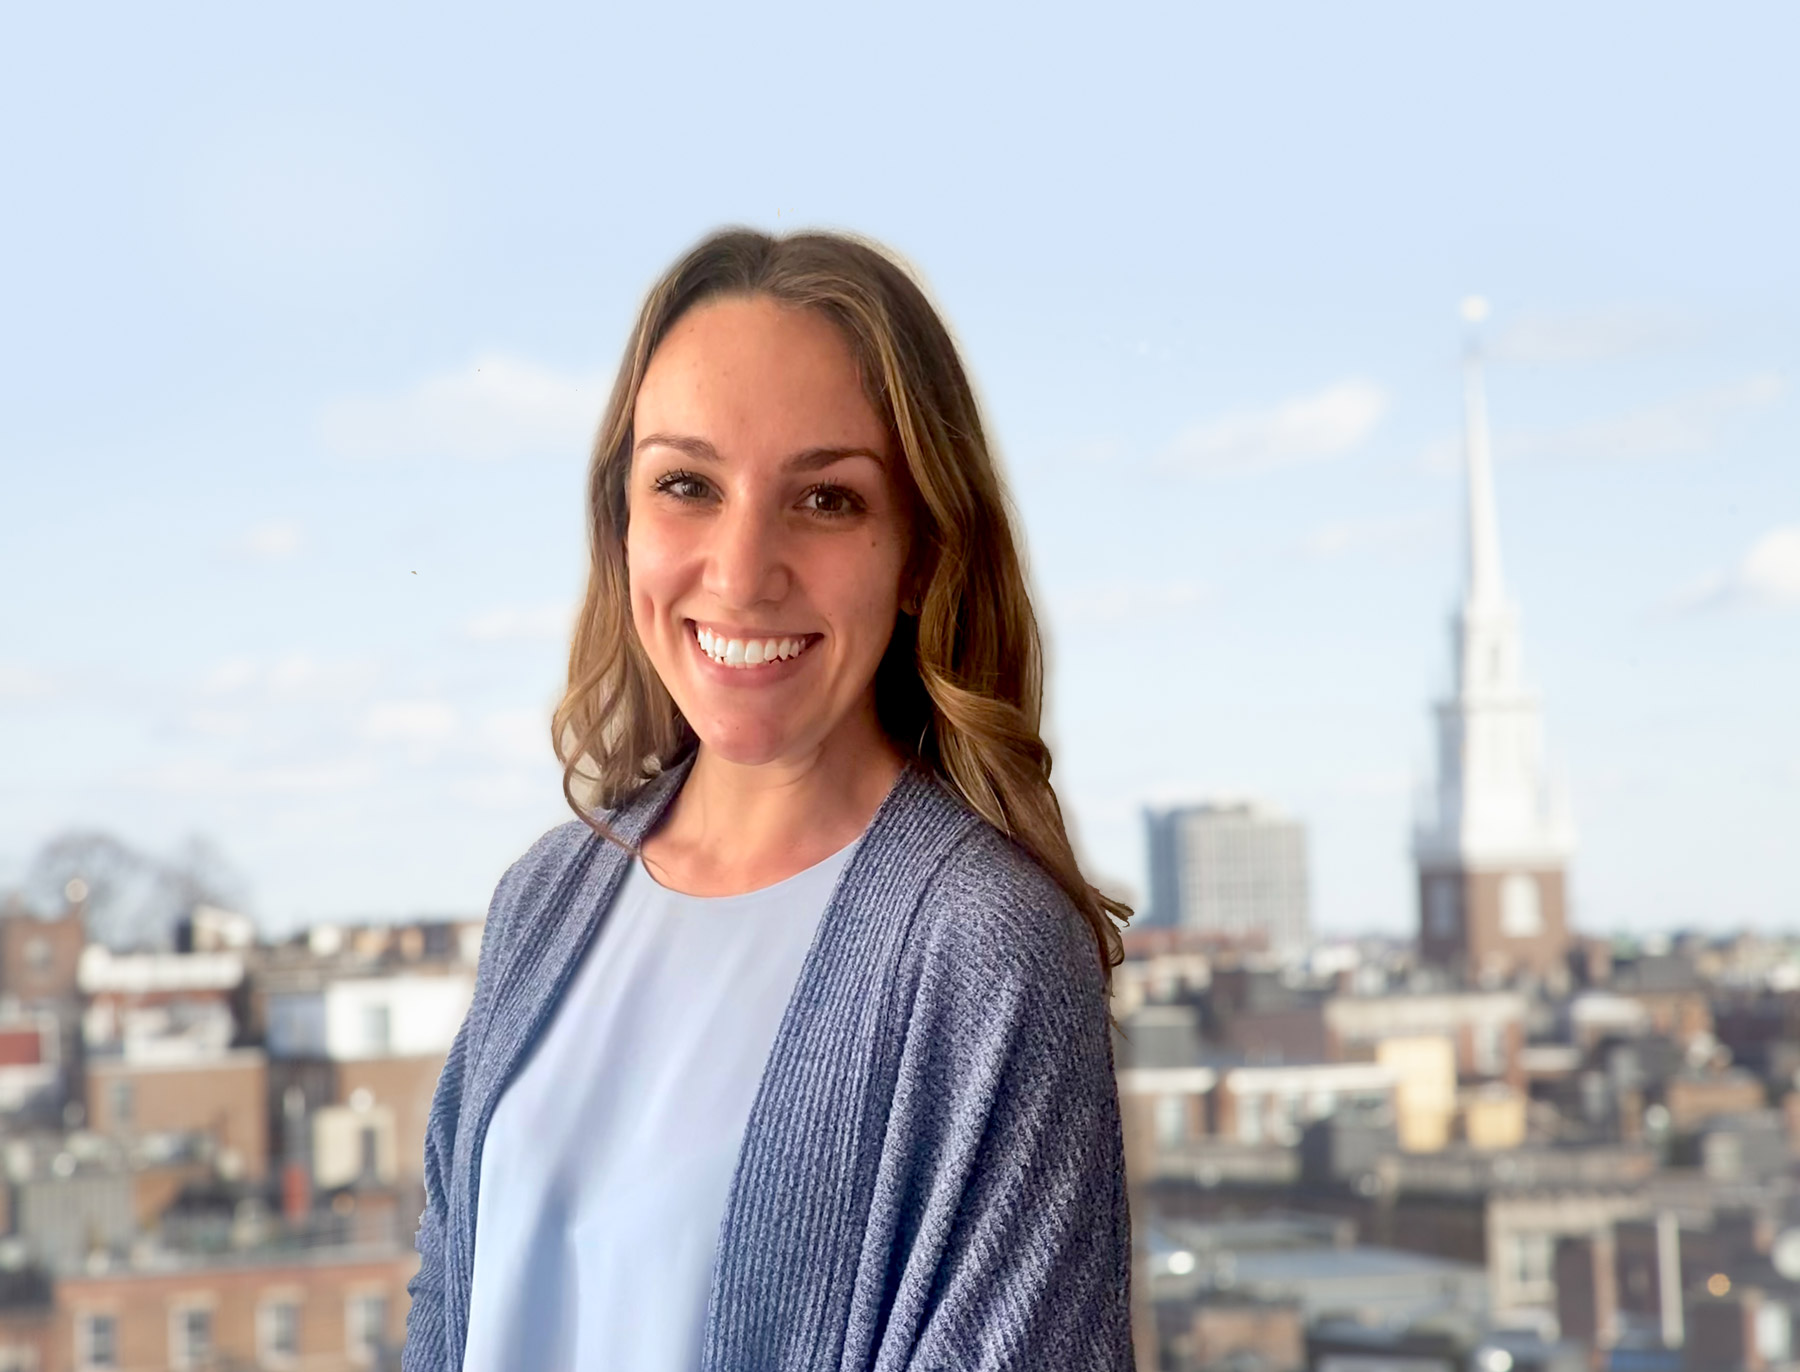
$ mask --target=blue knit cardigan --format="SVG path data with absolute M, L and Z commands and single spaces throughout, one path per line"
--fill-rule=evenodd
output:
M 829 900 L 765 1066 L 737 1161 L 715 1255 L 702 1372 L 898 1372 L 1130 1368 L 1129 1237 L 1120 1128 L 1101 966 L 1089 927 L 1045 871 L 923 769 L 909 766 L 880 807 Z M 550 832 L 501 878 L 488 915 L 471 1007 L 448 1055 L 429 1115 L 424 1164 L 426 1195 L 402 1366 L 405 1372 L 457 1372 L 466 1348 L 483 1138 L 499 1098 L 543 1031 L 627 870 L 628 854 L 575 821 Z M 669 770 L 607 819 L 630 842 L 648 832 L 686 776 L 686 765 Z

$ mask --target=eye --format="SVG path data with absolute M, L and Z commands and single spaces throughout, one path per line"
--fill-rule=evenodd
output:
M 866 508 L 866 503 L 857 493 L 843 486 L 827 484 L 822 484 L 809 488 L 803 495 L 801 501 L 803 509 L 829 517 L 844 517 L 862 513 Z
M 653 484 L 653 489 L 659 493 L 667 494 L 681 501 L 695 501 L 707 498 L 711 488 L 703 478 L 684 470 L 675 470 L 658 477 Z

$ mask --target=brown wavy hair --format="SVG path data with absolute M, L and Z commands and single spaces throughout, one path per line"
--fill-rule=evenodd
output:
M 616 807 L 696 745 L 696 738 L 654 671 L 634 629 L 629 602 L 625 541 L 635 402 L 650 359 L 675 322 L 695 306 L 722 297 L 760 296 L 822 313 L 839 327 L 857 360 L 866 392 L 910 478 L 913 532 L 903 609 L 875 679 L 879 718 L 894 745 L 935 772 L 976 812 L 1025 848 L 1067 893 L 1091 927 L 1106 975 L 1122 958 L 1119 930 L 1132 911 L 1088 882 L 1080 871 L 1050 779 L 1051 755 L 1040 734 L 1043 648 L 997 467 L 986 440 L 976 398 L 949 333 L 918 283 L 890 253 L 858 237 L 814 231 L 780 236 L 728 228 L 703 239 L 652 286 L 636 321 L 596 439 L 588 482 L 591 575 L 571 647 L 567 690 L 553 718 L 553 738 L 570 807 L 605 835 L 590 806 Z

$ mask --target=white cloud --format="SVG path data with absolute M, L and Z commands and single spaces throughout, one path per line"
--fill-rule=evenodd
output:
M 1430 511 L 1359 520 L 1338 521 L 1321 526 L 1302 543 L 1302 551 L 1309 557 L 1327 559 L 1367 550 L 1415 547 L 1426 541 L 1441 525 L 1441 516 Z
M 1497 438 L 1494 448 L 1498 456 L 1562 456 L 1619 460 L 1703 454 L 1718 446 L 1722 423 L 1739 414 L 1775 403 L 1786 391 L 1785 379 L 1773 373 L 1759 373 L 1739 381 L 1682 396 L 1613 419 L 1590 422 L 1562 430 Z
M 320 419 L 324 441 L 334 452 L 353 457 L 452 457 L 473 460 L 499 460 L 539 454 L 584 454 L 598 425 L 606 388 L 601 376 L 560 373 L 516 358 L 487 354 L 461 370 L 429 379 L 399 396 L 343 399 L 328 406 Z
M 1673 317 L 1638 308 L 1620 307 L 1584 311 L 1523 313 L 1498 334 L 1491 353 L 1500 360 L 1530 364 L 1556 364 L 1600 361 L 1643 353 L 1677 342 L 1691 330 Z
M 49 695 L 54 687 L 51 679 L 43 673 L 21 665 L 0 663 L 0 701 L 36 699 Z
M 1165 582 L 1119 582 L 1096 586 L 1055 598 L 1053 606 L 1059 617 L 1071 623 L 1110 625 L 1194 608 L 1210 599 L 1211 589 L 1195 581 L 1176 580 Z
M 1268 410 L 1239 412 L 1186 429 L 1163 455 L 1167 464 L 1202 472 L 1243 471 L 1334 457 L 1354 449 L 1371 434 L 1387 411 L 1390 399 L 1382 388 L 1366 380 L 1346 380 L 1312 394 L 1293 397 Z
M 423 744 L 440 742 L 455 732 L 459 716 L 454 707 L 443 701 L 426 699 L 376 702 L 363 715 L 362 735 L 374 742 L 404 742 Z
M 1792 607 L 1800 605 L 1800 524 L 1774 530 L 1759 539 L 1746 554 L 1737 570 L 1737 578 L 1746 593 L 1762 602 Z
M 533 606 L 503 607 L 481 613 L 465 622 L 464 631 L 469 638 L 481 641 L 503 641 L 522 640 L 565 641 L 571 636 L 574 614 L 573 607 L 565 603 Z
M 1677 599 L 1678 606 L 1690 609 L 1760 608 L 1800 609 L 1800 523 L 1776 528 L 1757 539 L 1730 571 L 1710 577 Z
M 290 521 L 269 521 L 254 526 L 231 544 L 231 551 L 262 561 L 278 561 L 291 558 L 301 552 L 305 542 L 303 530 L 297 523 Z

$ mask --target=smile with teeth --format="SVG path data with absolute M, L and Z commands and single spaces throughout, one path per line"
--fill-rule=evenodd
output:
M 737 639 L 728 639 L 703 626 L 696 625 L 694 631 L 697 644 L 712 660 L 725 666 L 739 668 L 755 667 L 798 656 L 812 644 L 813 636 Z

